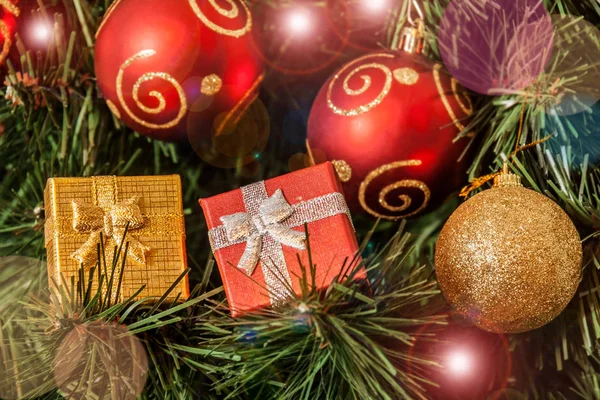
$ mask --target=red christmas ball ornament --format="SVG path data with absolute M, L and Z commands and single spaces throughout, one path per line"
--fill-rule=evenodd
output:
M 314 154 L 324 154 L 325 158 L 334 161 L 344 187 L 348 202 L 355 211 L 367 213 L 375 217 L 393 220 L 413 216 L 440 202 L 464 183 L 467 160 L 458 162 L 469 141 L 468 137 L 455 140 L 464 127 L 464 121 L 472 112 L 472 105 L 463 88 L 451 77 L 444 72 L 440 64 L 434 64 L 421 54 L 422 42 L 418 28 L 407 28 L 404 33 L 400 51 L 381 51 L 363 56 L 343 66 L 324 85 L 313 104 L 308 123 L 308 139 Z
M 347 47 L 350 28 L 348 18 L 346 1 L 336 0 L 324 2 L 306 1 L 277 2 L 277 6 L 273 6 L 272 2 L 255 1 L 252 8 L 256 19 L 256 28 L 253 32 L 254 43 L 261 44 L 259 51 L 265 63 L 275 72 L 287 75 L 312 76 L 332 65 Z
M 262 63 L 252 50 L 253 46 L 251 42 L 252 17 L 248 8 L 243 0 L 228 0 L 220 2 L 213 0 L 117 0 L 107 11 L 103 21 L 97 32 L 95 70 L 100 88 L 112 112 L 132 129 L 152 137 L 165 140 L 181 140 L 189 133 L 191 141 L 195 135 L 220 135 L 219 129 L 227 125 L 222 119 L 237 119 L 235 114 L 245 110 L 254 99 L 263 73 Z M 191 124 L 195 132 L 189 132 Z

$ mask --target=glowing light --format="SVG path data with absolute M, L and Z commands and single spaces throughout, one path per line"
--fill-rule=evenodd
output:
M 383 10 L 388 6 L 387 1 L 388 0 L 364 0 L 363 3 L 364 7 L 368 10 L 372 12 L 379 12 Z
M 41 22 L 36 24 L 33 28 L 33 32 L 35 39 L 39 42 L 47 42 L 49 39 L 51 35 L 52 31 L 49 25 L 45 23 Z
M 438 31 L 439 50 L 445 65 L 456 80 L 464 86 L 482 94 L 497 95 L 523 90 L 536 81 L 550 60 L 553 46 L 553 28 L 550 15 L 540 0 L 499 0 L 475 2 L 471 0 L 453 0 L 445 10 Z
M 312 24 L 311 18 L 309 13 L 305 10 L 297 9 L 290 12 L 287 19 L 288 30 L 292 33 L 298 35 L 303 35 L 307 33 L 311 30 Z
M 467 351 L 460 350 L 450 354 L 447 361 L 447 367 L 449 371 L 455 375 L 459 375 L 462 376 L 472 371 L 473 365 L 473 360 L 471 355 Z
M 100 321 L 76 325 L 64 338 L 58 348 L 54 362 L 54 381 L 67 398 L 91 398 L 136 399 L 142 393 L 145 385 L 149 367 L 147 354 L 141 340 L 127 330 L 124 326 Z M 94 395 L 89 395 L 102 393 L 106 396 Z

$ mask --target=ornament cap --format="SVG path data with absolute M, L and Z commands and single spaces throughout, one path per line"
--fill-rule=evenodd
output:
M 503 168 L 501 173 L 494 178 L 494 188 L 499 187 L 522 187 L 521 178 L 517 175 L 510 172 L 507 163 L 504 163 Z
M 424 46 L 424 25 L 423 20 L 417 19 L 414 26 L 407 26 L 403 28 L 397 47 L 392 50 L 400 50 L 412 54 L 422 54 Z

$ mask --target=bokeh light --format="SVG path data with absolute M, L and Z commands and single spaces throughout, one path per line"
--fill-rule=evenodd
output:
M 397 8 L 399 2 L 396 0 L 325 0 L 328 17 L 332 22 L 331 27 L 338 37 L 347 46 L 355 49 L 359 49 L 362 53 L 366 51 L 377 51 L 381 49 L 381 44 L 387 40 L 387 27 Z
M 572 171 L 578 171 L 581 165 L 587 160 L 591 166 L 600 163 L 600 131 L 596 128 L 600 123 L 600 102 L 597 102 L 590 107 L 589 111 L 568 115 L 559 115 L 555 106 L 550 107 L 545 114 L 545 120 L 543 126 L 543 133 L 542 137 L 553 136 L 547 143 L 550 152 L 556 157 L 560 157 L 561 161 L 556 160 L 562 164 L 562 159 L 571 160 Z M 565 147 L 565 137 L 570 139 L 575 132 L 577 135 L 577 144 Z
M 283 119 L 281 129 L 282 136 L 286 142 L 296 145 L 303 145 L 306 139 L 307 122 L 310 110 L 309 106 L 308 108 L 304 108 L 293 110 L 287 113 Z
M 389 9 L 389 5 L 387 0 L 363 0 L 363 5 L 364 9 L 368 12 L 375 13 L 380 13 L 384 11 Z
M 309 34 L 312 28 L 313 24 L 309 10 L 299 8 L 288 11 L 287 19 L 288 29 L 292 35 L 290 36 L 292 39 L 302 37 Z
M 0 299 L 10 299 L 10 301 L 0 301 L 0 319 L 7 320 L 11 319 L 12 315 L 22 309 L 23 304 L 28 298 L 30 294 L 34 294 L 38 295 L 45 285 L 47 267 L 45 262 L 36 258 L 21 256 L 7 256 L 5 257 L 0 257 Z
M 346 0 L 329 0 L 323 3 L 315 2 L 287 2 L 275 7 L 270 2 L 253 2 L 252 10 L 253 16 L 253 26 L 252 33 L 255 49 L 265 63 L 275 72 L 313 79 L 317 78 L 314 74 L 328 67 L 338 59 L 346 47 L 349 33 L 349 27 Z M 331 2 L 335 3 L 336 13 L 331 13 Z M 293 84 L 287 81 L 288 87 Z
M 148 372 L 148 359 L 144 346 L 136 336 L 128 332 L 125 326 L 99 321 L 91 323 L 76 325 L 64 338 L 57 352 L 54 364 L 54 378 L 59 388 L 66 397 L 75 399 L 94 398 L 104 398 L 126 400 L 134 400 L 143 392 Z
M 311 154 L 305 153 L 297 153 L 291 156 L 288 162 L 288 167 L 291 173 L 292 172 L 320 164 L 327 161 L 327 157 L 323 150 L 316 148 L 311 148 Z M 314 164 L 312 163 L 314 158 Z
M 463 349 L 457 349 L 459 350 L 452 351 L 449 355 L 445 366 L 449 372 L 458 377 L 464 376 L 472 372 L 474 368 L 474 361 L 472 353 L 467 350 Z
M 297 153 L 292 155 L 288 161 L 288 168 L 290 172 L 297 171 L 309 167 L 311 164 L 308 154 L 302 153 Z
M 406 367 L 407 371 L 422 374 L 425 379 L 436 383 L 427 386 L 428 395 L 433 399 L 456 400 L 500 400 L 512 375 L 513 364 L 512 356 L 507 339 L 502 335 L 486 332 L 477 328 L 460 314 L 452 313 L 447 316 L 447 326 L 434 323 L 425 325 L 413 334 L 415 340 L 409 351 L 409 361 Z M 434 360 L 437 365 L 424 366 L 420 360 Z
M 47 43 L 51 36 L 52 32 L 52 30 L 50 26 L 45 22 L 38 22 L 32 27 L 33 33 L 33 35 L 38 42 L 43 43 Z
M 586 111 L 600 99 L 600 66 L 598 62 L 600 58 L 600 30 L 583 18 L 566 15 L 553 15 L 552 20 L 554 27 L 554 49 L 552 59 L 546 68 L 547 78 L 545 83 L 547 94 L 558 100 L 552 107 L 558 116 L 567 116 Z
M 213 116 L 205 111 L 212 101 L 204 96 L 191 105 L 187 120 L 187 135 L 189 142 L 196 153 L 204 161 L 213 166 L 221 168 L 237 168 L 249 166 L 243 170 L 246 177 L 253 177 L 259 172 L 257 159 L 265 148 L 268 142 L 271 127 L 268 113 L 264 104 L 254 93 L 228 111 L 219 113 Z M 222 90 L 228 90 L 228 86 L 224 85 Z
M 53 383 L 52 376 L 52 370 L 49 359 L 52 355 L 43 340 L 47 335 L 39 333 L 36 329 L 39 315 L 33 316 L 34 326 L 27 321 L 33 312 L 25 306 L 32 295 L 42 299 L 43 289 L 47 286 L 46 279 L 47 270 L 45 262 L 35 258 L 20 256 L 0 257 L 0 322 L 0 389 L 0 398 L 8 400 L 37 397 L 56 388 Z
M 438 33 L 440 51 L 445 64 L 449 71 L 462 85 L 482 94 L 495 95 L 510 93 L 524 89 L 536 80 L 544 70 L 551 56 L 553 44 L 553 32 L 551 19 L 541 0 L 483 0 L 475 2 L 471 0 L 453 0 L 445 10 Z

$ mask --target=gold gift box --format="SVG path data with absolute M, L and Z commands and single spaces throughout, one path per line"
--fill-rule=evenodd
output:
M 127 228 L 126 240 L 128 249 L 123 275 L 120 299 L 128 299 L 145 284 L 145 288 L 136 298 L 160 297 L 168 290 L 187 267 L 181 181 L 178 175 L 165 176 L 146 176 L 124 177 L 104 176 L 84 178 L 52 178 L 48 180 L 45 192 L 45 209 L 46 213 L 45 236 L 49 279 L 62 284 L 61 274 L 69 281 L 71 276 L 77 276 L 82 264 L 87 271 L 96 264 L 98 257 L 97 250 L 101 234 L 104 240 L 107 269 L 111 269 L 114 246 L 119 245 Z M 184 299 L 189 296 L 189 284 L 186 276 L 170 294 L 168 298 L 173 299 L 179 295 Z M 115 281 L 119 278 L 117 270 Z

